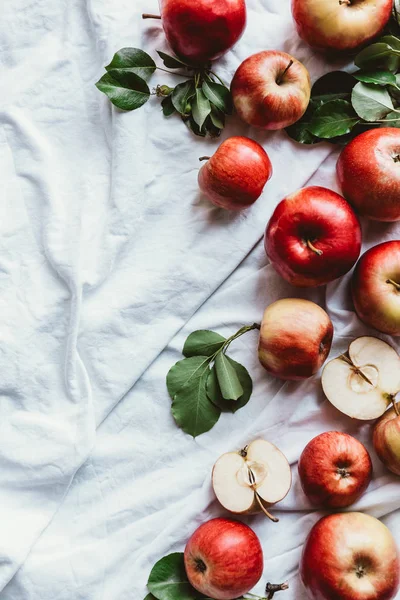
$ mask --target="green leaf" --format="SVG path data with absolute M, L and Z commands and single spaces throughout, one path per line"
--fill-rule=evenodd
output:
M 139 49 L 126 47 L 120 50 L 115 54 L 111 62 L 104 68 L 108 71 L 115 69 L 128 69 L 146 81 L 149 79 L 156 69 L 156 65 L 153 59 L 145 52 Z
M 225 354 L 221 353 L 217 355 L 215 362 L 217 377 L 223 398 L 227 400 L 238 400 L 244 392 L 234 368 L 228 359 Z
M 349 73 L 342 71 L 332 71 L 319 78 L 313 85 L 311 96 L 315 100 L 317 96 L 334 96 L 329 99 L 337 99 L 336 96 L 338 96 L 350 94 L 355 84 L 353 77 Z
M 309 127 L 309 131 L 316 136 L 325 139 L 343 135 L 349 133 L 354 126 L 360 121 L 354 112 L 350 103 L 344 100 L 334 100 L 321 106 L 316 110 Z
M 225 126 L 225 114 L 215 106 L 216 105 L 211 104 L 211 111 L 210 118 L 214 126 L 218 129 L 222 130 Z
M 211 112 L 211 106 L 210 102 L 206 97 L 201 89 L 196 89 L 196 95 L 192 104 L 192 113 L 194 121 L 196 122 L 200 129 L 202 129 L 205 121 Z
M 344 100 L 350 100 L 351 96 L 351 93 L 345 92 L 341 93 L 324 94 L 313 96 L 311 99 L 313 103 L 314 101 L 315 107 L 322 106 L 322 105 L 332 101 L 341 99 Z M 354 84 L 355 86 L 355 81 Z
M 391 112 L 385 116 L 384 122 L 380 125 L 383 127 L 393 127 L 400 128 L 400 113 L 396 112 Z
M 224 113 L 230 115 L 233 111 L 233 105 L 231 93 L 229 89 L 222 85 L 214 82 L 203 81 L 202 90 L 207 99 L 220 110 Z
M 364 71 L 360 70 L 352 75 L 359 81 L 366 83 L 370 83 L 382 86 L 391 85 L 396 85 L 396 77 L 392 72 L 388 71 L 377 70 L 373 71 Z
M 207 371 L 210 360 L 207 356 L 197 356 L 196 357 L 186 358 L 176 363 L 170 370 L 167 375 L 167 387 L 171 398 L 173 399 L 179 390 L 192 381 L 198 379 Z
M 205 129 L 201 130 L 190 114 L 190 117 L 183 117 L 182 115 L 182 119 L 187 127 L 191 132 L 197 136 L 204 137 L 206 137 L 207 131 L 206 133 Z
M 174 108 L 182 115 L 188 114 L 188 104 L 189 100 L 195 96 L 195 88 L 194 83 L 191 79 L 187 81 L 177 85 L 174 90 L 171 97 Z
M 175 108 L 173 105 L 171 95 L 169 95 L 162 100 L 161 104 L 164 116 L 168 117 L 175 113 Z
M 147 595 L 144 600 L 157 600 L 155 596 L 154 595 L 150 593 L 150 594 Z
M 195 600 L 197 595 L 194 589 L 190 584 L 187 577 L 184 564 L 184 557 L 183 553 L 173 553 L 163 558 L 155 564 L 150 574 L 147 586 L 151 593 L 159 600 Z
M 386 35 L 384 36 L 377 41 L 380 43 L 385 43 L 389 46 L 394 50 L 400 50 L 400 38 L 394 35 Z
M 158 54 L 163 61 L 164 65 L 168 68 L 173 69 L 186 68 L 189 66 L 188 65 L 176 57 L 171 56 L 161 51 L 157 51 Z
M 352 94 L 352 104 L 357 114 L 363 119 L 369 122 L 372 122 L 383 119 L 386 115 L 394 109 L 392 100 L 387 90 L 382 88 L 379 88 L 374 85 L 360 82 L 354 87 Z
M 210 402 L 206 391 L 206 387 L 209 369 L 207 369 L 200 378 L 193 378 L 178 391 L 175 396 L 172 403 L 172 413 L 175 420 L 179 427 L 186 433 L 195 437 L 210 430 L 215 425 L 219 418 L 221 413 L 220 409 Z M 195 358 L 189 358 L 188 360 L 195 360 Z
M 309 130 L 310 125 L 314 114 L 318 106 L 312 98 L 306 111 L 306 112 L 301 119 L 292 125 L 286 128 L 286 131 L 290 138 L 300 143 L 309 145 L 317 143 L 321 141 L 318 137 L 314 136 Z
M 150 96 L 150 91 L 145 81 L 134 73 L 120 69 L 114 69 L 107 73 L 96 83 L 96 87 L 102 92 L 107 95 L 111 102 L 120 109 L 128 111 L 137 109 L 146 103 Z
M 244 391 L 241 397 L 236 401 L 224 399 L 221 392 L 218 381 L 215 365 L 213 367 L 210 371 L 207 382 L 207 393 L 210 400 L 224 412 L 231 412 L 235 413 L 246 405 L 250 399 L 252 393 L 253 387 L 252 379 L 247 370 L 244 366 L 227 356 L 228 360 L 234 368 Z
M 197 330 L 189 335 L 184 345 L 183 351 L 183 355 L 187 357 L 199 356 L 210 357 L 216 352 L 221 349 L 226 340 L 227 339 L 215 332 L 207 330 Z
M 365 47 L 355 58 L 355 65 L 362 69 L 370 69 L 380 67 L 389 67 L 389 62 L 393 57 L 396 58 L 398 51 L 394 49 L 387 43 L 381 41 Z

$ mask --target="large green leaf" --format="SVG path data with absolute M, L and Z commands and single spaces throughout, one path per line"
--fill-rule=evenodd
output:
M 110 64 L 105 67 L 107 71 L 115 69 L 128 69 L 146 81 L 149 79 L 156 69 L 156 65 L 153 59 L 145 52 L 139 49 L 126 47 L 118 51 L 114 56 Z
M 144 600 L 157 600 L 155 596 L 154 595 L 150 593 L 150 594 L 147 595 Z
M 312 92 L 311 96 L 315 100 L 316 96 L 326 96 L 331 95 L 335 96 L 345 94 L 350 94 L 355 84 L 353 77 L 349 73 L 342 71 L 333 71 L 324 75 L 317 80 L 312 87 Z M 330 98 L 334 100 L 338 98 Z
M 208 370 L 199 378 L 193 378 L 178 391 L 175 396 L 172 403 L 172 413 L 175 420 L 179 427 L 186 433 L 195 437 L 210 430 L 217 422 L 222 411 L 210 401 L 207 395 L 206 388 L 208 374 Z M 193 358 L 185 360 L 195 360 Z
M 128 111 L 137 109 L 147 102 L 150 96 L 150 91 L 145 81 L 134 73 L 123 69 L 114 69 L 107 73 L 96 83 L 96 87 L 102 92 L 107 95 L 111 102 L 120 109 Z
M 309 145 L 314 144 L 320 141 L 320 139 L 312 134 L 309 130 L 310 125 L 315 112 L 318 106 L 312 98 L 306 112 L 301 119 L 292 125 L 286 128 L 286 131 L 290 138 L 300 143 Z
M 334 100 L 323 105 L 316 110 L 309 126 L 309 131 L 316 136 L 325 139 L 333 138 L 339 136 L 349 133 L 354 126 L 360 121 L 352 108 L 351 104 L 344 100 Z
M 381 125 L 383 127 L 393 127 L 400 128 L 400 113 L 398 112 L 389 112 L 391 113 L 387 114 Z
M 168 391 L 172 399 L 173 399 L 179 390 L 192 381 L 200 378 L 208 369 L 209 357 L 205 356 L 195 356 L 190 358 L 186 358 L 176 363 L 169 371 L 167 377 L 167 385 Z
M 389 68 L 392 64 L 392 58 L 396 59 L 400 55 L 399 51 L 393 48 L 387 42 L 387 37 L 385 41 L 381 41 L 368 46 L 361 51 L 355 58 L 355 65 L 362 69 L 370 69 L 379 67 L 382 68 Z
M 366 83 L 370 83 L 375 84 L 381 86 L 392 85 L 396 85 L 396 78 L 394 74 L 389 71 L 377 70 L 365 71 L 361 70 L 353 74 L 355 78 L 359 81 Z
M 187 68 L 187 64 L 182 61 L 176 57 L 171 56 L 161 51 L 157 51 L 158 54 L 163 61 L 164 65 L 168 68 L 172 69 Z
M 379 88 L 372 84 L 368 84 L 360 82 L 354 88 L 352 94 L 352 104 L 357 114 L 363 119 L 369 122 L 372 122 L 383 119 L 386 115 L 394 109 L 392 100 L 387 90 L 383 88 Z
M 203 92 L 206 97 L 210 102 L 225 114 L 231 114 L 233 110 L 233 105 L 231 93 L 229 89 L 222 85 L 217 83 L 213 82 L 204 81 L 202 87 Z
M 183 355 L 187 357 L 202 356 L 210 357 L 222 347 L 226 340 L 227 339 L 215 332 L 207 330 L 197 330 L 190 334 L 186 340 L 183 350 Z
M 222 353 L 217 355 L 215 362 L 216 371 L 219 384 L 223 398 L 227 400 L 233 400 L 235 401 L 242 396 L 243 390 L 238 377 L 236 371 L 226 356 Z
M 195 96 L 195 88 L 194 83 L 191 79 L 187 81 L 177 85 L 174 90 L 171 97 L 173 105 L 178 112 L 182 115 L 187 115 L 190 111 L 188 105 L 189 101 Z
M 187 577 L 184 564 L 184 557 L 183 553 L 173 553 L 163 558 L 155 564 L 150 574 L 148 581 L 147 586 L 151 593 L 159 600 L 197 600 L 197 594 L 190 584 Z
M 215 365 L 213 367 L 210 371 L 207 382 L 207 393 L 210 400 L 224 412 L 231 412 L 235 413 L 246 405 L 250 399 L 253 387 L 252 380 L 246 368 L 242 365 L 229 357 L 227 357 L 228 360 L 234 368 L 244 391 L 241 397 L 236 401 L 224 399 L 219 386 Z
M 211 104 L 211 111 L 210 118 L 212 123 L 216 129 L 222 130 L 225 126 L 225 114 L 213 104 Z
M 196 89 L 196 94 L 193 101 L 192 106 L 192 113 L 194 121 L 196 122 L 200 129 L 202 129 L 205 121 L 211 112 L 211 106 L 210 102 L 205 95 L 201 89 Z

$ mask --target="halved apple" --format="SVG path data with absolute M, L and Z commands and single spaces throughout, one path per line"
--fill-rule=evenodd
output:
M 290 490 L 292 477 L 290 466 L 286 458 L 280 450 L 270 442 L 259 439 L 254 441 L 239 452 L 230 452 L 223 455 L 219 458 L 213 468 L 212 479 L 213 488 L 218 500 L 225 509 L 237 514 L 246 514 L 264 512 L 274 523 L 279 520 L 271 515 L 267 509 L 282 500 Z
M 394 401 L 396 395 L 400 390 L 400 357 L 394 348 L 385 342 L 375 337 L 364 336 L 356 339 L 350 344 L 348 352 L 329 362 L 325 367 L 322 374 L 322 386 L 325 394 L 330 402 L 339 410 L 350 417 L 362 420 L 369 420 L 379 418 Z

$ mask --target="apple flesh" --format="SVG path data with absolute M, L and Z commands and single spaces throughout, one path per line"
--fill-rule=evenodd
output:
M 260 144 L 248 138 L 236 136 L 228 139 L 222 143 L 216 152 L 201 169 L 199 175 L 199 187 L 216 206 L 231 210 L 240 210 L 248 207 L 254 203 L 261 195 L 265 185 L 272 175 L 272 167 L 269 157 Z
M 356 339 L 350 344 L 348 352 L 329 362 L 324 368 L 322 375 L 322 386 L 325 394 L 329 401 L 339 410 L 350 417 L 362 420 L 370 420 L 378 418 L 383 414 L 400 390 L 400 356 L 389 344 L 375 337 L 365 336 Z
M 237 43 L 244 31 L 247 17 L 245 0 L 195 0 L 160 0 L 162 23 L 168 43 L 177 56 L 195 65 L 203 65 L 221 56 Z
M 234 76 L 231 86 L 233 101 L 237 112 L 243 121 L 250 125 L 269 130 L 276 130 L 284 128 L 294 123 L 302 117 L 306 110 L 310 99 L 311 86 L 309 73 L 303 64 L 291 56 L 283 52 L 275 51 L 264 51 L 248 57 L 239 67 Z
M 335 431 L 321 434 L 310 441 L 302 453 L 298 466 L 300 480 L 304 493 L 313 505 L 329 508 L 340 508 L 350 506 L 362 495 L 369 485 L 372 475 L 372 462 L 369 454 L 365 447 L 355 438 L 347 434 Z
M 259 539 L 251 528 L 240 522 L 223 518 L 216 518 L 201 525 L 194 533 L 186 545 L 184 555 L 185 567 L 188 578 L 192 586 L 204 596 L 218 600 L 233 600 L 245 594 L 259 582 L 263 572 L 263 553 Z
M 261 326 L 258 353 L 261 364 L 269 373 L 279 378 L 287 380 L 301 380 L 310 377 L 316 373 L 325 361 L 330 351 L 333 337 L 333 325 L 327 313 L 318 305 L 308 300 L 287 298 L 280 300 L 272 304 L 266 309 Z
M 278 273 L 291 284 L 298 287 L 314 287 L 326 284 L 342 276 L 352 268 L 360 255 L 362 238 L 361 228 L 355 213 L 343 197 L 328 189 L 316 186 L 301 189 L 287 197 L 279 203 L 270 220 L 265 233 L 265 249 L 270 262 Z
M 334 514 L 324 517 L 311 530 L 304 547 L 300 565 L 300 576 L 310 599 L 316 600 L 393 600 L 399 588 L 399 552 L 392 534 L 385 525 L 373 517 L 356 512 Z
M 379 34 L 385 27 L 391 15 L 392 5 L 392 0 L 292 0 L 292 12 L 300 37 L 312 47 L 323 50 L 344 51 L 352 51 L 362 46 Z
M 395 403 L 393 407 L 384 413 L 380 419 L 375 425 L 373 433 L 373 444 L 376 452 L 379 458 L 388 469 L 397 475 L 400 475 L 400 403 Z
M 279 449 L 268 441 L 259 439 L 254 441 L 241 451 L 226 453 L 219 458 L 214 466 L 212 477 L 213 488 L 217 498 L 225 509 L 237 514 L 254 514 L 262 511 L 274 522 L 279 520 L 271 516 L 267 509 L 284 499 L 291 487 L 291 470 L 287 459 Z
M 343 194 L 361 215 L 373 220 L 391 222 L 400 220 L 400 130 L 396 128 L 380 128 L 366 131 L 355 138 L 345 147 L 340 156 L 337 165 L 337 175 Z
M 365 323 L 381 332 L 396 336 L 400 335 L 400 241 L 396 240 L 382 243 L 372 248 L 363 254 L 357 265 L 352 278 L 352 295 L 354 304 L 358 317 Z

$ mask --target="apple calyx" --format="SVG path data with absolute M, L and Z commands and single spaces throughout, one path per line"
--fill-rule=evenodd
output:
M 306 241 L 307 247 L 319 256 L 321 256 L 323 255 L 323 251 L 319 249 L 317 249 L 311 241 L 312 240 L 308 239 Z
M 387 279 L 386 282 L 388 284 L 390 284 L 394 286 L 397 291 L 400 291 L 400 284 L 395 281 L 391 279 Z
M 161 16 L 160 15 L 156 15 L 147 13 L 143 13 L 142 15 L 142 19 L 156 19 L 161 20 Z
M 291 59 L 289 63 L 282 73 L 279 75 L 276 81 L 277 85 L 280 85 L 283 81 L 284 77 L 294 63 L 293 59 Z

